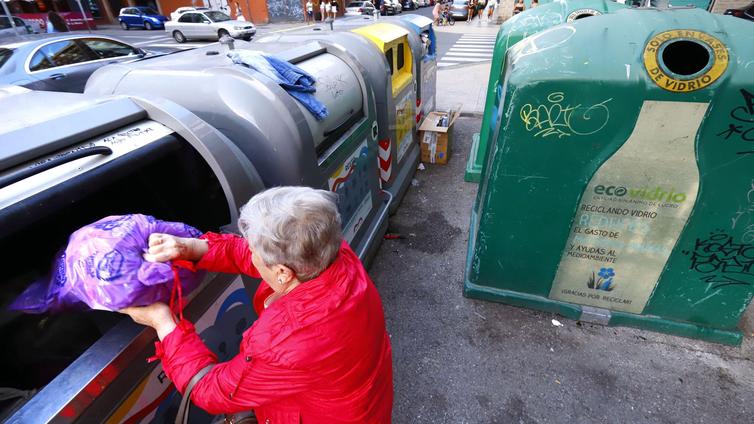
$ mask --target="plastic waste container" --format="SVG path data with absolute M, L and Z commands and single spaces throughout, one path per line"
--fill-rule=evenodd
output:
M 17 87 L 1 87 L 0 106 L 4 116 L 0 124 L 0 221 L 0 251 L 6 264 L 0 296 L 0 334 L 3 338 L 1 382 L 4 400 L 0 405 L 0 421 L 10 423 L 122 421 L 135 416 L 167 423 L 175 418 L 157 415 L 176 410 L 179 400 L 171 382 L 165 378 L 159 363 L 148 364 L 145 359 L 154 353 L 155 332 L 133 322 L 125 315 L 101 311 L 70 311 L 60 314 L 29 315 L 7 310 L 9 303 L 38 278 L 45 278 L 58 251 L 66 245 L 70 234 L 82 226 L 113 214 L 144 213 L 163 219 L 183 222 L 205 231 L 237 231 L 238 208 L 264 186 L 248 158 L 221 133 L 185 109 L 167 101 L 126 98 L 101 98 L 79 94 L 30 91 Z M 249 294 L 255 291 L 258 280 L 223 274 L 210 274 L 188 300 L 185 315 L 196 323 L 197 331 L 222 361 L 236 354 L 240 337 L 255 319 Z
M 505 67 L 504 62 L 508 49 L 524 38 L 544 30 L 566 22 L 572 22 L 585 18 L 611 13 L 627 8 L 627 6 L 610 0 L 556 0 L 533 9 L 529 9 L 510 18 L 500 27 L 494 49 L 482 123 L 479 134 L 474 135 L 464 177 L 467 182 L 478 182 L 481 174 L 489 140 L 497 124 L 494 120 L 497 114 L 493 103 L 496 95 L 495 88 L 504 76 L 500 73 Z
M 396 23 L 408 29 L 412 34 L 409 40 L 414 58 L 414 64 L 416 71 L 417 98 L 416 103 L 417 109 L 417 125 L 421 125 L 421 120 L 431 112 L 435 111 L 436 101 L 436 76 L 437 72 L 436 43 L 436 38 L 433 27 L 433 20 L 424 16 L 413 14 L 400 16 Z
M 113 65 L 98 70 L 87 83 L 86 92 L 102 94 L 128 94 L 167 98 L 187 108 L 221 131 L 249 157 L 267 187 L 282 185 L 305 185 L 328 189 L 338 193 L 344 237 L 366 264 L 376 251 L 387 228 L 387 213 L 390 202 L 390 195 L 380 190 L 377 163 L 378 126 L 372 90 L 358 63 L 340 49 L 320 42 L 263 44 L 238 41 L 234 43 L 237 50 L 253 50 L 269 54 L 294 64 L 312 75 L 317 81 L 314 95 L 329 111 L 328 117 L 320 121 L 272 79 L 248 67 L 232 63 L 225 46 L 213 45 L 173 55 L 121 65 Z
M 361 65 L 373 90 L 376 106 L 378 129 L 378 163 L 381 186 L 391 194 L 390 212 L 395 212 L 410 183 L 415 171 L 415 163 L 418 159 L 407 158 L 399 164 L 397 160 L 397 144 L 392 141 L 396 139 L 397 129 L 397 111 L 393 97 L 392 80 L 385 55 L 367 38 L 348 31 L 322 31 L 316 29 L 268 35 L 255 41 L 260 44 L 301 43 L 317 40 L 339 49 L 350 56 Z
M 399 200 L 403 197 L 418 164 L 420 154 L 415 116 L 416 89 L 413 56 L 409 42 L 409 31 L 394 24 L 378 23 L 354 29 L 352 31 L 370 40 L 386 58 L 391 81 L 391 91 L 392 105 L 395 111 L 395 124 L 394 137 L 380 140 L 380 170 L 383 187 Z M 398 202 L 393 206 L 391 212 L 397 208 Z
M 525 39 L 510 49 L 498 92 L 497 124 L 472 214 L 464 292 L 468 296 L 557 312 L 570 318 L 637 327 L 734 345 L 742 340 L 737 325 L 754 293 L 754 220 L 752 166 L 754 159 L 754 75 L 739 65 L 754 61 L 753 28 L 748 22 L 695 9 L 627 9 L 603 17 L 555 27 Z

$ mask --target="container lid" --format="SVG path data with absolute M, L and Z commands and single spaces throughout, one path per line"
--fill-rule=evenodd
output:
M 383 23 L 377 23 L 379 24 L 374 24 L 352 30 L 354 32 L 363 35 L 371 40 L 380 47 L 381 51 L 385 49 L 385 45 L 393 42 L 402 37 L 405 37 L 409 34 L 407 30 L 396 25 Z

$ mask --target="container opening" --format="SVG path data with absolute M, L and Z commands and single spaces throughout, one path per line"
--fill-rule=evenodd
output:
M 684 76 L 688 76 L 696 74 L 702 71 L 709 65 L 711 58 L 709 50 L 699 43 L 694 41 L 683 40 L 673 41 L 666 45 L 662 53 L 662 61 L 667 70 L 678 75 Z
M 32 315 L 9 311 L 6 307 L 33 281 L 46 278 L 57 252 L 66 245 L 69 235 L 78 228 L 108 215 L 132 213 L 150 214 L 160 219 L 185 222 L 203 231 L 217 230 L 231 221 L 224 193 L 216 177 L 202 157 L 186 142 L 174 135 L 168 135 L 144 147 L 24 200 L 0 211 L 0 221 L 17 223 L 4 228 L 0 237 L 0 253 L 7 264 L 0 279 L 0 336 L 4 346 L 0 351 L 0 387 L 24 390 L 40 389 L 47 384 L 124 317 L 118 313 L 88 310 L 55 314 Z M 0 398 L 0 422 L 11 413 L 15 401 Z
M 393 50 L 394 49 L 390 48 L 385 52 L 385 55 L 389 65 L 390 74 L 393 75 Z
M 590 13 L 582 13 L 573 18 L 573 20 L 577 20 L 594 16 L 594 14 Z
M 398 70 L 402 70 L 404 65 L 404 43 L 403 45 L 402 43 L 398 45 L 397 50 L 397 58 L 396 69 Z

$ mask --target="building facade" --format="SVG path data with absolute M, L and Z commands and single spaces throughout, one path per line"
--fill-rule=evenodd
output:
M 91 15 L 95 24 L 117 24 L 120 8 L 135 6 L 148 6 L 167 16 L 179 7 L 191 6 L 196 7 L 209 7 L 210 9 L 223 11 L 234 18 L 242 15 L 245 20 L 260 24 L 279 22 L 304 21 L 304 11 L 306 0 L 80 0 L 86 14 Z M 17 15 L 42 15 L 52 11 L 62 14 L 80 14 L 80 9 L 76 0 L 5 0 L 12 14 Z M 338 15 L 343 16 L 346 0 L 336 0 L 338 5 Z M 319 0 L 313 0 L 315 14 L 319 15 Z

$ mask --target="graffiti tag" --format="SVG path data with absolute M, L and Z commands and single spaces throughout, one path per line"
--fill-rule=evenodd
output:
M 750 243 L 754 242 L 754 180 L 751 180 L 749 189 L 746 195 L 746 205 L 740 206 L 734 215 L 731 219 L 732 224 L 731 227 L 732 230 L 739 229 L 743 229 L 742 242 L 746 243 Z
M 321 83 L 334 99 L 336 99 L 343 94 L 345 90 L 346 82 L 342 73 L 335 76 L 328 78 L 322 78 L 320 81 Z
M 610 113 L 607 103 L 613 99 L 611 98 L 590 106 L 583 106 L 582 104 L 572 105 L 566 102 L 564 92 L 554 92 L 547 96 L 547 102 L 536 106 L 531 104 L 524 104 L 519 112 L 528 132 L 536 131 L 534 137 L 543 137 L 554 136 L 561 138 L 576 135 L 584 136 L 593 134 L 605 127 L 610 117 Z
M 734 136 L 742 141 L 750 142 L 754 142 L 754 95 L 743 88 L 740 91 L 744 104 L 738 106 L 731 110 L 730 115 L 731 122 L 727 123 L 729 127 L 716 135 L 727 140 Z M 740 155 L 746 155 L 754 153 L 754 150 L 736 152 Z
M 713 232 L 705 239 L 696 239 L 693 252 L 683 251 L 685 255 L 690 255 L 690 269 L 704 275 L 700 280 L 711 285 L 714 288 L 733 285 L 751 285 L 746 276 L 751 276 L 754 265 L 754 245 L 749 243 L 740 243 L 734 242 L 733 237 L 722 231 L 718 230 Z

